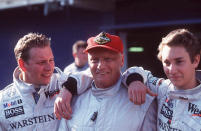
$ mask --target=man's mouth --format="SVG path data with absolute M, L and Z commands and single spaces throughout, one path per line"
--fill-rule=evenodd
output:
M 175 81 L 180 79 L 181 78 L 177 76 L 177 78 L 175 75 L 174 77 L 170 77 L 171 80 L 175 80 Z
M 42 76 L 47 78 L 51 77 L 52 74 L 50 73 L 46 74 L 42 74 Z

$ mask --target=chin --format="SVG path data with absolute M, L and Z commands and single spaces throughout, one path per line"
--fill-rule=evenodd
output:
M 41 83 L 44 85 L 48 85 L 50 82 L 50 80 L 48 80 Z
M 46 86 L 50 83 L 41 83 L 43 84 L 39 84 L 42 86 Z
M 183 87 L 183 85 L 182 84 L 177 82 L 173 82 L 173 85 L 177 87 L 178 88 Z

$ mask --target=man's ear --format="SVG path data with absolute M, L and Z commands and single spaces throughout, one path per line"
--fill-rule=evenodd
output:
M 77 54 L 76 53 L 72 53 L 73 57 L 75 58 Z
M 20 68 L 23 72 L 26 72 L 26 63 L 23 59 L 19 58 L 21 59 L 18 59 L 18 64 Z
M 200 55 L 196 55 L 194 58 L 193 64 L 195 65 L 195 68 L 197 68 L 199 64 L 200 60 Z

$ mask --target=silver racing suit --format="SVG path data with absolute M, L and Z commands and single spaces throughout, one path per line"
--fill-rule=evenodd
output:
M 40 96 L 37 105 L 34 99 L 33 94 L 35 90 L 32 84 L 29 84 L 24 82 L 19 79 L 19 77 L 20 71 L 18 66 L 14 71 L 13 76 L 13 83 L 9 85 L 2 90 L 0 92 L 0 111 L 1 109 L 0 116 L 0 130 L 3 131 L 8 130 L 8 131 L 12 130 L 21 131 L 45 131 L 49 130 L 53 131 L 57 131 L 60 121 L 56 119 L 56 118 L 53 112 L 54 112 L 54 102 L 56 97 L 59 92 L 61 75 L 58 74 L 62 72 L 58 69 L 59 68 L 54 67 L 60 72 L 52 75 L 50 84 L 46 86 L 41 86 L 41 87 L 38 93 Z
M 154 92 L 158 94 L 157 98 L 158 104 L 158 111 L 157 126 L 157 130 L 160 131 L 201 131 L 201 84 L 196 87 L 192 89 L 184 90 L 177 90 L 171 82 L 170 80 L 166 80 L 159 78 L 153 77 L 153 76 L 150 71 L 144 70 L 143 68 L 139 67 L 130 67 L 125 73 L 125 79 L 129 74 L 134 73 L 142 74 L 140 75 L 144 78 L 144 83 Z
M 150 131 L 152 131 L 151 127 L 152 123 L 148 123 L 144 122 L 148 110 L 154 98 L 147 95 L 147 99 L 146 103 L 140 106 L 139 105 L 135 105 L 129 100 L 128 95 L 127 89 L 122 83 L 122 76 L 119 80 L 115 85 L 106 89 L 96 88 L 93 81 L 89 74 L 87 78 L 86 71 L 84 75 L 80 75 L 79 72 L 77 76 L 70 75 L 77 80 L 78 88 L 78 96 L 73 100 L 72 105 L 73 114 L 72 115 L 72 119 L 67 121 L 63 119 L 60 126 L 59 131 L 67 130 L 68 131 L 125 131 L 143 131 L 142 126 L 148 124 L 150 125 Z

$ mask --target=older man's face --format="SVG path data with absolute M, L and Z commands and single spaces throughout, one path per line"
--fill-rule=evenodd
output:
M 98 88 L 107 88 L 115 84 L 118 80 L 120 76 L 120 72 L 121 68 L 123 65 L 123 55 L 122 55 L 119 53 L 102 48 L 94 48 L 96 49 L 92 49 L 88 52 L 88 56 L 89 66 L 91 70 L 94 80 L 95 83 Z

